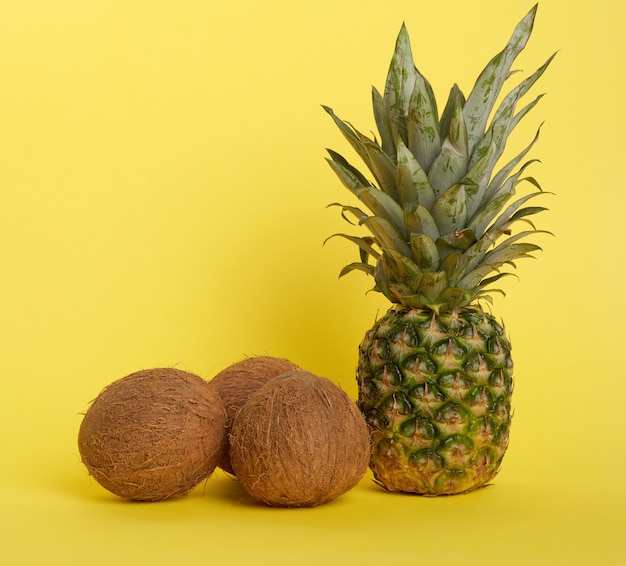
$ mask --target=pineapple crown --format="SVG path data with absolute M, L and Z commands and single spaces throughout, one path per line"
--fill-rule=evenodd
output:
M 366 137 L 350 124 L 338 118 L 330 107 L 324 108 L 374 177 L 374 184 L 337 152 L 330 150 L 327 160 L 341 181 L 368 210 L 337 203 L 346 222 L 366 226 L 371 235 L 332 234 L 348 239 L 359 247 L 360 261 L 348 264 L 340 271 L 340 277 L 357 269 L 375 278 L 375 291 L 382 292 L 390 301 L 408 307 L 425 307 L 433 310 L 461 308 L 479 299 L 491 300 L 489 293 L 503 291 L 490 287 L 494 282 L 510 273 L 501 270 L 506 264 L 515 267 L 514 260 L 532 255 L 540 246 L 522 240 L 541 231 L 536 229 L 528 217 L 547 209 L 525 204 L 544 192 L 534 178 L 522 175 L 533 160 L 522 162 L 538 138 L 539 132 L 528 146 L 495 173 L 495 168 L 503 153 L 508 136 L 518 123 L 540 101 L 541 95 L 516 112 L 517 103 L 530 89 L 547 68 L 554 56 L 509 92 L 496 107 L 496 103 L 514 60 L 525 46 L 531 33 L 537 5 L 518 24 L 505 48 L 492 59 L 479 76 L 467 100 L 457 85 L 453 85 L 443 113 L 439 116 L 433 90 L 414 65 L 408 33 L 404 23 L 398 36 L 383 95 L 372 88 L 374 116 L 380 139 Z M 509 203 L 516 193 L 516 186 L 524 181 L 531 183 L 533 191 Z M 519 222 L 527 223 L 528 228 L 514 233 L 510 228 Z

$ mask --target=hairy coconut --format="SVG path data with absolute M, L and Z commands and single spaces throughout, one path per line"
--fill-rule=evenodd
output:
M 156 501 L 185 495 L 201 481 L 212 474 L 226 441 L 226 413 L 218 392 L 206 381 L 196 375 L 173 368 L 157 368 L 137 372 L 113 382 L 102 391 L 89 407 L 80 426 L 78 444 L 81 457 L 90 474 L 100 485 L 116 495 L 133 500 Z
M 246 358 L 231 365 L 220 372 L 211 380 L 211 384 L 216 388 L 222 399 L 228 415 L 227 427 L 229 431 L 235 417 L 244 405 L 251 394 L 255 392 L 271 379 L 291 371 L 300 369 L 296 364 L 286 359 L 269 356 L 257 356 Z M 218 463 L 219 467 L 230 474 L 234 474 L 227 441 L 226 446 Z
M 232 465 L 242 485 L 251 496 L 271 506 L 288 507 L 310 507 L 330 501 L 352 489 L 365 474 L 370 456 L 370 441 L 368 429 L 363 416 L 356 405 L 340 387 L 328 379 L 303 371 L 295 371 L 278 377 L 268 382 L 250 397 L 235 419 L 230 435 L 230 445 Z

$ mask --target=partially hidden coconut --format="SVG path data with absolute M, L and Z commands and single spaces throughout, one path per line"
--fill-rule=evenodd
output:
M 229 432 L 235 417 L 244 405 L 248 398 L 270 380 L 288 372 L 301 369 L 295 363 L 283 358 L 268 356 L 253 356 L 234 363 L 221 371 L 212 378 L 210 382 L 218 391 L 226 409 L 228 417 L 227 427 Z M 217 466 L 230 474 L 235 475 L 231 462 L 228 444 L 223 452 Z
M 328 379 L 303 371 L 295 371 L 278 377 L 268 382 L 250 397 L 235 419 L 230 435 L 230 453 L 233 467 L 241 484 L 252 497 L 269 505 L 280 507 L 312 507 L 332 500 L 352 489 L 366 473 L 370 454 L 370 439 L 365 419 L 356 405 L 340 387 Z
M 226 413 L 218 392 L 199 376 L 174 368 L 157 368 L 139 371 L 113 382 L 102 391 L 90 406 L 85 414 L 79 430 L 78 443 L 81 458 L 89 473 L 105 489 L 124 498 L 143 501 L 158 501 L 185 495 L 200 482 L 212 474 L 226 442 Z

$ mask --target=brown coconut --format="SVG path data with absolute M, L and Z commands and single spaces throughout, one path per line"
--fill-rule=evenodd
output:
M 352 489 L 366 473 L 370 454 L 370 440 L 367 426 L 363 416 L 356 405 L 340 387 L 328 379 L 303 371 L 296 371 L 278 377 L 270 381 L 251 396 L 236 417 L 230 435 L 230 444 L 232 465 L 242 485 L 251 496 L 271 506 L 286 507 L 311 507 L 330 501 Z
M 226 441 L 226 413 L 219 394 L 209 383 L 196 375 L 173 368 L 157 368 L 136 372 L 112 383 L 101 392 L 88 409 L 80 426 L 78 444 L 81 457 L 90 474 L 102 487 L 119 496 L 133 500 L 156 501 L 185 495 L 200 482 L 211 475 Z
M 301 369 L 296 364 L 286 359 L 269 356 L 254 356 L 239 361 L 226 368 L 213 377 L 210 383 L 216 388 L 221 397 L 227 412 L 228 418 L 227 427 L 229 431 L 235 417 L 250 396 L 270 380 L 288 372 Z M 228 444 L 223 452 L 218 463 L 218 467 L 231 474 L 235 475 L 231 462 Z

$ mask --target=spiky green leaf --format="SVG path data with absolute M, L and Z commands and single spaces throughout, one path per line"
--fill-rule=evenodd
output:
M 515 221 L 514 215 L 521 206 L 532 199 L 546 194 L 542 192 L 533 192 L 535 193 L 530 193 L 521 197 L 508 206 L 493 223 L 493 228 L 504 230 L 509 228 Z
M 384 263 L 393 281 L 397 283 L 403 282 L 415 292 L 419 283 L 423 277 L 423 273 L 419 266 L 408 257 L 393 249 L 387 248 L 383 249 Z
M 373 214 L 386 220 L 392 225 L 395 230 L 404 240 L 408 239 L 408 235 L 404 223 L 404 211 L 394 199 L 385 193 L 372 187 L 364 187 L 357 191 L 357 196 L 370 210 Z
M 466 174 L 469 160 L 466 128 L 461 106 L 457 106 L 452 115 L 448 132 L 439 154 L 433 162 L 428 174 L 429 181 L 437 196 L 442 194 L 447 189 L 461 180 Z
M 453 115 L 457 110 L 459 108 L 463 108 L 466 101 L 464 95 L 457 84 L 454 84 L 451 89 L 445 106 L 440 119 L 440 137 L 442 140 L 446 138 L 450 129 L 450 125 Z
M 481 282 L 488 275 L 494 272 L 494 267 L 490 265 L 482 265 L 472 270 L 461 278 L 458 282 L 458 286 L 467 289 L 474 289 L 479 287 Z
M 378 131 L 381 138 L 381 145 L 383 150 L 391 159 L 395 159 L 396 152 L 396 148 L 389 119 L 386 109 L 383 97 L 375 87 L 372 87 L 372 101 L 374 116 Z
M 327 106 L 321 106 L 331 117 L 341 132 L 364 163 L 370 168 L 369 155 L 358 136 L 350 125 L 339 118 L 337 116 L 331 108 Z
M 429 210 L 424 205 L 419 205 L 415 207 L 405 207 L 405 224 L 410 235 L 411 234 L 423 233 L 427 235 L 435 241 L 439 238 L 441 234 L 436 221 Z
M 428 298 L 429 301 L 435 302 L 446 289 L 448 286 L 448 279 L 446 274 L 443 270 L 438 272 L 428 272 L 424 273 L 418 288 L 418 294 L 422 295 Z
M 411 257 L 414 263 L 423 271 L 435 271 L 439 269 L 441 260 L 437 246 L 434 240 L 425 234 L 416 234 L 411 239 Z
M 395 164 L 377 143 L 364 136 L 359 133 L 360 139 L 368 154 L 370 171 L 371 169 L 381 190 L 393 198 L 398 202 L 399 198 L 396 186 L 396 168 Z
M 342 182 L 360 201 L 364 203 L 375 216 L 379 216 L 388 220 L 401 235 L 406 238 L 407 236 L 404 225 L 404 213 L 397 201 L 384 192 L 370 185 L 363 184 L 363 177 L 355 173 L 354 169 L 339 162 L 332 160 L 328 160 L 330 165 Z
M 486 152 L 489 146 L 495 145 L 495 151 L 489 172 L 491 173 L 497 161 L 504 151 L 509 135 L 517 125 L 520 119 L 528 113 L 537 103 L 541 96 L 537 97 L 534 101 L 527 105 L 516 115 L 515 112 L 518 101 L 526 94 L 544 72 L 554 57 L 554 55 L 534 73 L 523 81 L 506 96 L 498 108 L 489 126 L 488 133 L 484 138 L 480 140 L 470 161 L 470 165 L 477 160 Z
M 366 226 L 372 233 L 380 247 L 394 250 L 407 257 L 411 256 L 410 248 L 406 242 L 389 222 L 383 218 L 374 216 L 370 216 L 363 219 L 362 224 Z
M 402 140 L 399 140 L 397 150 L 396 184 L 400 199 L 403 205 L 415 205 L 420 204 L 429 209 L 432 207 L 435 201 L 435 193 L 429 182 L 425 172 L 413 154 L 406 146 Z
M 383 97 L 389 118 L 392 140 L 403 139 L 407 144 L 407 120 L 409 104 L 416 79 L 417 73 L 413 59 L 409 36 L 406 26 L 402 24 L 396 43 L 388 73 Z
M 465 121 L 467 125 L 469 153 L 471 154 L 484 133 L 487 121 L 509 72 L 513 62 L 526 45 L 532 31 L 537 6 L 535 5 L 523 19 L 517 25 L 505 48 L 492 59 L 479 76 L 468 98 L 464 108 Z
M 432 216 L 436 222 L 441 235 L 452 234 L 465 228 L 467 221 L 467 210 L 465 200 L 465 186 L 458 184 L 451 186 L 451 187 L 437 199 L 432 209 Z
M 342 268 L 339 274 L 339 278 L 343 277 L 349 273 L 356 271 L 362 271 L 368 275 L 373 276 L 375 268 L 373 265 L 362 263 L 353 262 L 353 263 L 347 265 Z
M 408 147 L 419 163 L 424 171 L 428 171 L 441 149 L 440 125 L 435 97 L 431 85 L 421 74 L 417 73 L 414 89 L 410 99 L 408 111 L 408 123 L 407 127 Z
M 493 143 L 489 143 L 481 156 L 470 168 L 460 183 L 466 186 L 466 193 L 468 213 L 468 217 L 473 216 L 480 207 L 483 202 L 484 196 L 490 181 L 490 176 L 497 158 L 497 146 Z M 486 139 L 490 140 L 492 136 L 489 132 Z
M 326 159 L 330 166 L 339 178 L 346 188 L 348 188 L 353 194 L 357 195 L 358 191 L 363 189 L 369 185 L 365 179 L 361 174 L 348 164 L 344 164 L 344 163 L 334 159 Z
M 519 258 L 526 257 L 534 251 L 540 251 L 541 247 L 535 244 L 525 242 L 520 243 L 514 243 L 500 246 L 487 254 L 484 259 L 485 264 L 490 265 L 500 265 L 514 260 Z
M 335 207 L 341 207 L 341 215 L 344 220 L 350 224 L 355 225 L 361 225 L 362 221 L 367 217 L 366 213 L 357 207 L 356 207 L 335 202 L 336 203 L 330 203 L 326 208 Z M 346 214 L 348 212 L 353 215 L 357 222 L 353 222 L 348 218 Z
M 511 221 L 516 221 L 528 216 L 534 215 L 544 211 L 549 210 L 545 207 L 527 207 L 520 209 L 511 216 Z
M 459 231 L 442 236 L 441 238 L 447 245 L 456 250 L 466 250 L 478 241 L 473 231 L 469 229 L 465 229 L 460 231 Z
M 351 172 L 352 176 L 358 180 L 362 186 L 366 186 L 371 185 L 370 181 L 362 174 L 360 170 L 353 166 L 340 154 L 336 152 L 331 149 L 327 149 L 331 160 L 343 166 L 343 168 Z
M 376 259 L 382 254 L 374 247 L 375 241 L 372 237 L 359 237 L 342 233 L 337 233 L 328 237 L 324 242 L 324 244 L 332 238 L 339 237 L 343 238 L 357 245 L 364 255 L 361 255 L 362 260 L 365 264 L 365 260 L 369 255 Z
M 489 204 L 481 209 L 472 219 L 468 224 L 468 228 L 476 235 L 477 239 L 481 238 L 489 226 L 496 217 L 502 211 L 503 207 L 514 194 L 514 190 L 510 189 L 509 191 L 492 200 Z
M 535 144 L 539 138 L 541 128 L 539 128 L 534 138 L 528 146 L 500 169 L 497 174 L 493 176 L 482 198 L 484 203 L 490 199 L 490 197 L 500 190 L 507 179 L 514 169 L 524 158 Z M 534 161 L 530 161 L 521 168 L 523 170 Z

